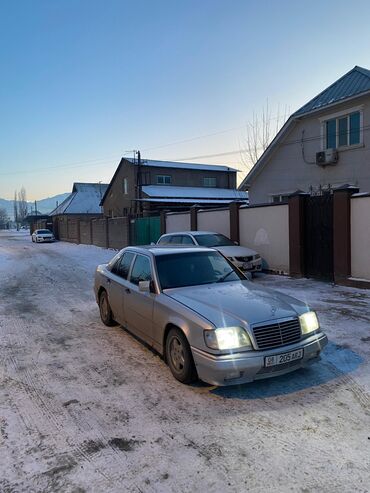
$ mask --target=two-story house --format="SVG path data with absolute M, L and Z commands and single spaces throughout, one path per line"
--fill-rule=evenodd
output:
M 156 214 L 163 210 L 185 210 L 196 204 L 206 207 L 214 207 L 226 205 L 235 200 L 247 202 L 247 193 L 236 189 L 236 176 L 237 170 L 226 166 L 147 160 L 140 159 L 122 158 L 116 171 L 101 201 L 104 215 L 108 217 L 118 217 L 130 215 L 147 215 Z
M 290 117 L 239 187 L 242 190 L 248 190 L 250 204 L 286 201 L 289 195 L 299 190 L 314 195 L 346 185 L 352 185 L 366 192 L 370 192 L 370 71 L 360 67 L 355 67 L 295 112 Z

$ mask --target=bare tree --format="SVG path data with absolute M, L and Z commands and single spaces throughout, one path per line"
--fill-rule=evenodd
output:
M 268 100 L 267 100 L 265 105 L 259 113 L 253 113 L 252 120 L 246 124 L 246 134 L 241 151 L 241 157 L 245 175 L 255 165 L 259 158 L 269 145 L 287 119 L 288 110 L 287 106 L 282 113 L 280 106 L 278 104 L 276 115 L 272 116 L 271 112 Z
M 9 218 L 7 212 L 5 208 L 0 208 L 0 229 L 4 229 L 6 226 L 9 220 Z
M 14 218 L 14 222 L 15 220 L 17 230 L 19 229 L 19 225 L 18 200 L 18 195 L 16 190 L 15 189 L 14 196 L 13 204 Z
M 28 213 L 28 206 L 25 187 L 24 189 L 23 185 L 18 195 L 18 211 L 19 223 L 23 223 Z

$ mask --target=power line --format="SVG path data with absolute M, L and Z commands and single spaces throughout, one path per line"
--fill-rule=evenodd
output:
M 107 164 L 106 160 L 111 158 L 117 159 L 130 153 L 136 152 L 134 150 L 130 150 L 121 153 L 92 160 L 82 161 L 78 161 L 78 162 L 38 168 L 31 170 L 23 170 L 5 173 L 0 173 L 0 176 L 28 173 L 39 172 L 46 171 L 52 169 L 61 169 L 66 168 L 83 167 L 86 163 L 86 166 L 99 161 L 105 161 L 98 164 L 100 165 Z M 197 140 L 209 137 L 215 136 L 233 131 L 242 129 L 247 127 L 248 123 L 244 124 L 246 125 L 231 128 L 211 133 L 198 136 L 177 141 L 174 141 L 169 143 L 143 149 L 143 152 L 159 149 L 183 143 L 191 142 Z M 274 115 L 269 118 L 268 121 L 280 119 L 281 117 L 278 115 Z
M 0 176 L 14 175 L 19 174 L 30 174 L 52 170 L 70 168 L 76 168 L 90 166 L 101 166 L 109 164 L 113 164 L 112 161 L 107 161 L 108 157 L 103 158 L 53 166 L 28 170 L 16 171 L 4 173 L 0 173 Z M 237 150 L 233 150 L 220 153 L 209 154 L 168 159 L 166 160 L 175 162 L 182 161 L 189 161 L 199 159 L 207 159 L 241 154 L 249 150 L 245 148 L 240 148 Z M 305 138 L 301 138 L 277 144 L 280 148 L 286 145 L 302 144 L 306 142 L 313 142 L 317 140 L 322 140 L 322 134 L 319 135 Z M 218 135 L 233 130 L 229 129 L 227 130 L 183 140 L 151 148 L 144 149 L 144 151 L 152 150 L 169 146 L 174 145 L 177 143 L 186 142 L 203 138 L 214 135 Z M 119 154 L 112 155 L 111 157 L 118 160 L 123 156 L 134 152 L 132 149 Z M 368 131 L 370 128 L 370 124 L 359 128 L 360 131 Z M 264 147 L 258 147 L 257 151 L 265 151 Z M 242 128 L 244 127 L 236 127 L 233 129 Z M 338 136 L 339 132 L 335 134 Z

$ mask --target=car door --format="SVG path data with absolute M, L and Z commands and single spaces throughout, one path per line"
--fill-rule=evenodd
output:
M 107 279 L 107 289 L 109 302 L 113 313 L 113 317 L 116 322 L 123 324 L 125 323 L 124 310 L 124 301 L 125 291 L 127 288 L 127 280 L 131 265 L 135 255 L 133 252 L 126 252 L 115 262 L 110 271 L 110 275 Z
M 155 294 L 151 292 L 143 292 L 139 291 L 139 281 L 153 281 L 151 258 L 145 255 L 137 254 L 134 261 L 125 293 L 125 307 L 124 311 L 125 319 L 125 326 L 131 331 L 148 343 L 152 345 L 153 333 L 153 310 Z

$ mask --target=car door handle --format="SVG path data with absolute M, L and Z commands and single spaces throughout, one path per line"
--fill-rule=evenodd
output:
M 128 294 L 132 293 L 130 292 L 132 291 L 128 288 L 125 288 L 125 292 Z

